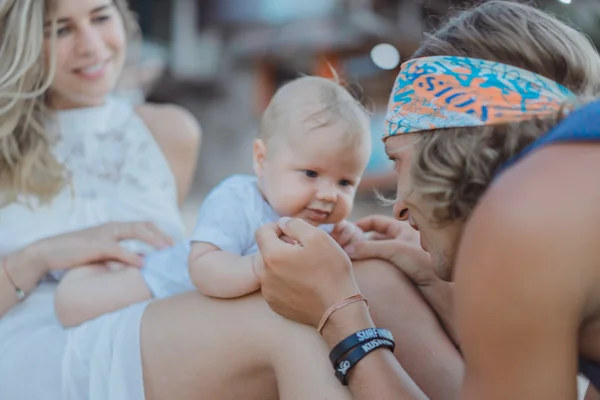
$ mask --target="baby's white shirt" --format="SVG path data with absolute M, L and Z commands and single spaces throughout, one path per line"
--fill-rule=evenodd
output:
M 235 175 L 226 179 L 211 191 L 201 206 L 195 230 L 191 238 L 191 242 L 204 242 L 209 243 L 224 251 L 243 256 L 255 254 L 259 251 L 255 238 L 255 232 L 265 224 L 278 221 L 280 217 L 270 205 L 263 196 L 258 187 L 256 177 L 245 175 Z M 333 229 L 333 225 L 322 225 L 319 227 L 330 234 Z
M 212 190 L 201 205 L 195 230 L 191 238 L 191 242 L 203 242 L 212 244 L 220 249 L 241 256 L 252 255 L 259 251 L 255 238 L 255 232 L 265 224 L 278 221 L 280 217 L 264 198 L 257 185 L 257 177 L 245 175 L 235 175 L 226 179 Z M 168 249 L 150 254 L 146 258 L 142 274 L 154 297 L 161 298 L 194 289 L 189 275 L 188 264 L 188 256 L 191 248 L 190 241 L 183 241 Z M 334 225 L 326 224 L 319 227 L 330 234 L 333 229 Z

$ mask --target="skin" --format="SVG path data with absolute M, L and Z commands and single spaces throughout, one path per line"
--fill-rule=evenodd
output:
M 310 109 L 290 121 L 290 128 L 271 137 L 267 142 L 259 138 L 254 145 L 254 168 L 258 178 L 259 188 L 279 215 L 301 218 L 313 225 L 338 223 L 348 216 L 352 207 L 356 190 L 369 158 L 370 150 L 370 139 L 367 131 L 350 132 L 346 122 L 341 121 L 311 129 L 303 121 L 316 111 Z M 310 100 L 313 96 L 299 92 L 298 96 L 302 95 Z
M 488 191 L 477 207 L 464 231 L 460 249 L 443 247 L 457 239 L 449 236 L 452 230 L 438 231 L 426 221 L 427 204 L 404 199 L 409 219 L 420 231 L 422 240 L 438 263 L 436 268 L 444 277 L 453 275 L 452 263 L 442 264 L 446 254 L 456 254 L 456 318 L 466 364 L 466 373 L 461 399 L 498 399 L 515 398 L 576 399 L 576 355 L 580 353 L 594 360 L 600 360 L 600 344 L 597 333 L 600 322 L 600 297 L 596 290 L 600 277 L 597 267 L 600 255 L 595 239 L 599 233 L 600 213 L 596 206 L 600 191 L 597 185 L 589 185 L 589 172 L 600 167 L 600 146 L 587 144 L 552 145 L 534 154 L 502 176 Z M 326 306 L 357 291 L 348 261 L 332 242 L 328 242 L 309 226 L 298 220 L 289 220 L 263 229 L 258 236 L 266 267 L 259 275 L 265 296 L 274 310 L 292 319 L 314 324 Z M 386 351 L 376 351 L 357 366 L 351 376 L 351 387 L 355 398 L 422 398 L 421 394 L 413 390 L 412 383 Z M 353 331 L 372 325 L 365 306 L 358 304 L 334 315 L 325 336 L 331 346 Z M 578 198 L 577 210 L 566 221 L 554 218 L 555 210 L 572 208 L 572 198 Z M 321 262 L 329 264 L 328 275 L 315 282 L 306 279 Z M 278 239 L 283 234 L 298 240 L 303 246 L 293 246 Z M 557 182 L 569 182 L 569 191 L 555 191 Z M 411 185 L 399 175 L 399 187 Z M 523 194 L 518 202 L 514 202 L 513 192 Z M 297 273 L 299 265 L 305 266 L 302 274 Z M 301 286 L 305 295 L 297 295 Z
M 202 130 L 196 118 L 187 110 L 176 105 L 168 104 L 162 105 L 146 103 L 137 107 L 135 111 L 149 129 L 163 153 L 176 180 L 179 206 L 183 204 L 190 192 L 195 174 L 202 141 Z
M 127 48 L 125 30 L 122 17 L 110 0 L 88 0 L 84 1 L 62 0 L 54 3 L 48 19 L 56 18 L 56 42 L 52 45 L 51 32 L 52 26 L 49 21 L 46 28 L 46 58 L 51 59 L 50 52 L 53 48 L 56 53 L 56 73 L 48 94 L 49 106 L 54 109 L 63 109 L 100 106 L 105 102 L 107 93 L 111 92 L 122 72 Z M 59 319 L 64 326 L 74 326 L 107 312 L 116 310 L 133 303 L 151 298 L 151 294 L 139 272 L 130 268 L 111 268 L 105 263 L 70 271 L 61 282 L 56 294 L 56 308 Z M 200 130 L 198 124 L 189 113 L 175 106 L 142 105 L 136 110 L 159 144 L 176 178 L 179 202 L 183 201 L 189 191 L 196 163 L 199 146 Z M 161 249 L 172 244 L 172 240 L 163 237 L 157 248 Z M 154 227 L 150 227 L 157 237 L 165 236 Z M 90 299 L 84 303 L 78 300 L 84 298 Z
M 600 395 L 595 387 L 594 387 L 590 385 L 586 393 L 584 400 L 598 400 L 600 399 Z
M 277 132 L 266 142 L 261 139 L 255 141 L 253 151 L 255 171 L 258 177 L 258 186 L 266 201 L 281 215 L 296 216 L 315 226 L 326 224 L 336 224 L 333 235 L 341 246 L 348 246 L 352 241 L 362 240 L 364 233 L 353 224 L 344 220 L 350 213 L 358 184 L 368 161 L 370 148 L 370 137 L 366 130 L 350 131 L 347 122 L 339 121 L 316 127 L 310 127 L 310 118 L 318 109 L 319 102 L 318 91 L 308 85 L 303 87 L 295 83 L 294 98 L 302 98 L 304 102 L 316 105 L 302 113 L 292 113 L 288 118 L 290 125 L 289 130 Z M 211 243 L 195 242 L 192 246 L 189 262 L 190 277 L 201 292 L 208 296 L 223 298 L 239 297 L 253 292 L 261 288 L 255 273 L 262 262 L 261 254 L 241 256 L 223 251 Z M 285 107 L 294 110 L 289 103 Z
M 46 59 L 51 61 L 52 41 L 50 37 L 52 27 L 51 18 L 57 18 L 55 47 L 56 70 L 53 82 L 48 93 L 48 105 L 55 109 L 63 109 L 99 106 L 103 104 L 107 93 L 114 88 L 124 66 L 126 50 L 126 37 L 122 17 L 111 1 L 103 0 L 59 0 L 52 5 L 46 25 Z
M 411 168 L 414 158 L 414 146 L 418 135 L 400 135 L 389 138 L 385 141 L 385 149 L 390 159 L 394 164 L 394 169 L 398 176 L 397 185 L 397 200 L 394 206 L 394 216 L 402 221 L 406 221 L 416 230 L 420 232 L 420 241 L 422 249 L 429 252 L 436 276 L 445 280 L 452 280 L 452 270 L 461 233 L 465 225 L 460 221 L 452 223 L 440 228 L 431 223 L 432 211 L 427 202 L 411 190 Z M 435 281 L 435 277 L 431 274 L 426 279 Z
M 574 398 L 575 355 L 579 349 L 588 357 L 599 360 L 600 351 L 597 340 L 598 321 L 597 274 L 598 250 L 592 238 L 597 237 L 598 215 L 597 207 L 598 189 L 589 185 L 585 172 L 598 168 L 598 148 L 590 145 L 562 145 L 541 151 L 524 163 L 505 176 L 481 203 L 466 229 L 458 259 L 456 313 L 467 365 L 464 394 L 466 399 L 529 398 L 536 396 L 551 399 Z M 264 227 L 260 241 L 265 253 L 265 268 L 259 276 L 271 308 L 285 315 L 314 325 L 329 304 L 358 291 L 347 257 L 332 240 L 318 235 L 310 225 L 294 220 L 279 226 Z M 356 398 L 393 397 L 404 394 L 408 398 L 423 398 L 422 394 L 387 351 L 379 351 L 363 360 L 352 373 L 351 386 Z M 445 279 L 452 275 L 452 265 L 441 261 L 454 259 L 455 248 L 446 244 L 458 241 L 457 235 L 447 235 L 427 225 L 426 206 L 404 199 L 411 223 L 420 229 L 424 245 L 431 253 L 437 270 Z M 161 342 L 155 334 L 162 330 L 156 325 L 163 303 L 157 301 L 145 317 L 143 330 L 142 347 L 146 377 L 163 371 L 158 361 L 170 366 L 166 355 L 153 353 Z M 350 332 L 374 324 L 364 305 L 355 304 L 335 314 L 325 327 L 324 336 L 330 346 Z M 292 290 L 324 261 L 332 268 L 318 275 L 325 279 L 305 285 L 302 297 Z M 159 398 L 170 385 L 158 378 L 147 381 L 149 398 Z M 570 209 L 573 197 L 578 199 L 578 212 L 566 221 L 555 219 L 555 209 Z M 505 193 L 527 193 L 517 207 L 507 210 L 505 206 L 510 200 Z M 287 368 L 273 356 L 265 369 L 276 375 Z M 302 249 L 278 239 L 282 233 L 303 243 Z M 232 346 L 234 351 L 240 350 L 240 365 L 257 355 Z M 569 182 L 569 192 L 556 192 L 556 182 Z M 258 362 L 258 381 L 266 382 L 268 374 Z M 519 313 L 512 307 L 506 307 L 506 298 L 519 304 Z M 67 106 L 72 97 L 68 96 L 61 102 L 54 103 L 57 108 Z M 206 350 L 201 346 L 188 345 L 185 352 Z M 165 373 L 162 379 L 176 379 L 177 375 Z M 536 178 L 536 186 L 532 189 L 526 184 Z M 578 274 L 572 274 L 572 265 L 578 265 Z M 514 225 L 525 228 L 515 234 Z M 292 260 L 282 256 L 288 253 L 295 256 Z M 559 169 L 556 161 L 560 156 L 562 162 Z M 206 324 L 198 324 L 195 328 L 206 328 Z M 299 264 L 306 268 L 300 273 Z
M 211 398 L 233 399 L 240 398 L 346 399 L 350 395 L 333 377 L 325 345 L 312 328 L 294 323 L 273 313 L 260 295 L 248 296 L 238 300 L 225 301 L 207 298 L 192 292 L 151 303 L 144 315 L 141 328 L 141 345 L 145 390 L 147 399 L 175 398 L 180 399 Z M 141 266 L 142 260 L 136 255 L 127 252 L 117 245 L 120 240 L 132 238 L 154 243 L 155 239 L 144 223 L 111 223 L 103 226 L 45 239 L 6 257 L 9 274 L 26 292 L 30 292 L 36 283 L 49 270 L 59 270 L 111 259 Z M 423 373 L 435 366 L 440 367 L 439 359 L 429 359 L 422 351 L 427 348 L 431 353 L 442 354 L 444 350 L 439 344 L 443 335 L 435 321 L 424 319 L 426 304 L 416 296 L 399 295 L 394 279 L 398 280 L 398 271 L 387 262 L 372 262 L 356 263 L 357 279 L 369 299 L 375 318 L 385 319 L 389 302 L 401 302 L 408 307 L 391 316 L 407 325 L 399 330 L 390 327 L 396 334 L 413 326 L 431 326 L 431 334 L 423 336 L 423 332 L 415 350 L 410 343 L 397 349 L 397 355 L 411 357 L 410 351 L 417 351 L 414 355 L 423 364 L 422 384 L 439 399 L 447 398 L 450 383 L 445 379 L 432 379 L 432 375 Z M 0 308 L 6 311 L 18 302 L 12 286 L 5 276 L 0 275 Z M 398 281 L 409 289 L 408 280 Z M 224 353 L 236 354 L 236 357 L 223 357 Z M 420 369 L 419 363 L 414 363 L 415 373 Z M 431 338 L 431 346 L 426 342 Z
M 113 90 L 122 72 L 126 57 L 127 43 L 122 17 L 109 0 L 61 0 L 56 2 L 49 16 L 57 18 L 55 51 L 57 60 L 55 77 L 48 94 L 50 108 L 63 109 L 100 106 L 104 103 L 107 93 Z M 144 104 L 135 108 L 138 114 L 146 124 L 163 152 L 176 179 L 180 204 L 185 200 L 190 189 L 198 157 L 202 132 L 195 118 L 187 111 L 177 106 Z M 81 73 L 84 68 L 101 65 L 102 73 L 90 74 Z M 49 37 L 46 41 L 46 59 L 51 59 L 51 43 Z M 51 33 L 50 18 L 45 28 L 47 36 Z
M 196 292 L 150 303 L 143 318 L 141 332 L 141 347 L 145 389 L 147 399 L 248 398 L 347 399 L 350 395 L 335 379 L 326 357 L 327 349 L 314 329 L 296 324 L 273 313 L 261 297 L 256 295 L 233 301 L 207 299 Z M 142 262 L 136 255 L 124 254 L 116 242 L 125 238 L 144 240 L 148 232 L 129 235 L 111 228 L 105 239 L 101 239 L 98 232 L 91 234 L 81 231 L 42 240 L 6 256 L 7 269 L 12 279 L 27 292 L 31 291 L 48 271 L 77 268 L 81 265 L 117 260 L 129 265 L 138 265 Z M 365 292 L 370 291 L 371 310 L 380 310 L 381 319 L 385 320 L 389 302 L 412 304 L 411 310 L 405 310 L 406 326 L 398 323 L 393 329 L 397 337 L 402 337 L 403 330 L 414 330 L 413 323 L 430 323 L 432 327 L 431 347 L 438 355 L 443 351 L 435 334 L 443 335 L 435 320 L 424 319 L 422 311 L 426 306 L 423 300 L 410 291 L 397 293 L 393 288 L 392 278 L 401 280 L 392 265 L 377 261 L 356 265 L 366 273 L 356 275 L 360 283 L 365 276 Z M 102 104 L 105 99 L 93 90 L 60 96 L 65 91 L 56 85 L 53 89 L 53 108 L 96 106 Z M 418 383 L 441 399 L 452 387 L 439 385 L 439 380 L 425 373 L 433 364 L 441 367 L 441 361 L 419 356 L 414 359 L 414 369 L 422 371 L 423 382 Z M 89 11 L 109 2 L 99 0 L 61 0 L 63 5 L 77 7 L 85 12 L 66 15 L 84 26 L 88 34 L 93 31 Z M 0 309 L 2 313 L 14 306 L 17 302 L 13 286 L 3 273 L 0 278 Z M 376 284 L 378 275 L 389 284 L 381 288 Z M 407 342 L 408 351 L 398 350 L 400 354 L 410 355 L 411 343 Z M 222 354 L 236 354 L 235 358 L 224 358 Z M 93 40 L 103 50 L 102 41 Z M 421 345 L 430 348 L 424 339 Z

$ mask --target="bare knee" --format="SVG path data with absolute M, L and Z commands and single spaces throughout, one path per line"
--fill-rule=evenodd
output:
M 362 293 L 372 302 L 371 313 L 375 320 L 388 314 L 390 309 L 397 308 L 401 305 L 405 317 L 415 318 L 426 324 L 438 325 L 437 320 L 431 309 L 417 289 L 412 283 L 398 268 L 383 260 L 374 259 L 366 261 L 354 263 L 354 273 Z
M 395 356 L 411 377 L 431 399 L 447 399 L 458 398 L 463 368 L 462 358 L 443 329 L 437 318 L 421 294 L 405 275 L 391 264 L 381 260 L 370 260 L 355 264 L 355 275 L 361 291 L 370 301 L 370 312 L 376 325 L 391 330 L 396 340 Z

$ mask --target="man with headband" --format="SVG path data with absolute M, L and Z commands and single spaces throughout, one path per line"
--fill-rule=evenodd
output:
M 440 316 L 460 344 L 466 367 L 461 399 L 575 399 L 577 366 L 597 385 L 600 342 L 597 332 L 600 326 L 600 278 L 598 241 L 600 187 L 590 174 L 600 167 L 600 102 L 590 100 L 600 86 L 600 58 L 583 36 L 534 8 L 495 0 L 458 16 L 419 49 L 412 60 L 404 64 L 391 95 L 385 146 L 398 174 L 398 195 L 393 215 L 420 231 L 422 248 L 429 253 L 428 261 L 417 261 L 384 249 L 381 243 L 372 242 L 349 250 L 354 259 L 366 255 L 366 248 L 381 250 L 380 255 L 407 271 L 435 310 L 448 312 Z M 339 382 L 349 385 L 356 399 L 421 399 L 426 397 L 388 351 L 407 344 L 392 336 L 379 321 L 376 326 L 364 304 L 346 302 L 358 293 L 348 257 L 325 235 L 301 221 L 287 219 L 258 231 L 258 242 L 266 264 L 258 273 L 264 295 L 274 310 L 289 318 L 319 327 L 331 350 L 330 357 Z M 389 239 L 405 227 L 378 219 L 378 239 Z M 306 277 L 326 263 L 328 274 L 317 282 Z M 455 287 L 441 280 L 455 280 Z

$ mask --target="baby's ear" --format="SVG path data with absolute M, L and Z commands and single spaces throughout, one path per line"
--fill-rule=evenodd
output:
M 263 175 L 264 169 L 264 164 L 266 156 L 267 150 L 265 143 L 262 139 L 255 139 L 253 143 L 253 165 L 255 173 L 259 177 Z

